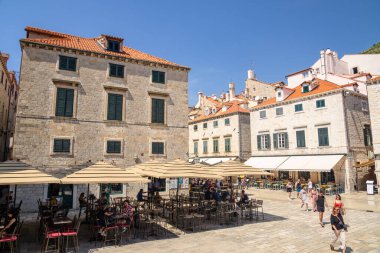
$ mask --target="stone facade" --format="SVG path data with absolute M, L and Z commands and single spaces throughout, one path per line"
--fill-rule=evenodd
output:
M 319 93 L 290 100 L 285 100 L 262 106 L 258 106 L 251 111 L 251 120 L 252 156 L 288 156 L 311 155 L 335 155 L 340 154 L 345 156 L 345 165 L 334 167 L 335 181 L 346 186 L 346 191 L 354 191 L 354 185 L 357 185 L 354 166 L 354 162 L 360 162 L 367 161 L 367 148 L 364 144 L 363 127 L 370 124 L 369 119 L 368 110 L 362 109 L 362 102 L 367 102 L 367 97 L 361 94 L 338 88 L 338 89 Z M 272 144 L 269 149 L 258 149 L 257 136 L 264 134 L 269 134 L 272 142 L 274 133 L 287 133 L 288 137 L 288 147 L 275 149 Z M 328 128 L 329 145 L 324 147 L 319 146 L 318 137 L 318 128 Z M 298 148 L 297 146 L 296 131 L 305 130 L 305 135 L 306 147 Z M 322 99 L 325 101 L 325 106 L 320 108 L 316 108 L 316 101 Z M 302 104 L 303 110 L 295 113 L 295 104 Z M 276 115 L 276 109 L 283 107 L 283 115 Z M 318 180 L 318 174 L 311 178 L 314 182 Z M 364 186 L 360 177 L 359 182 L 362 190 Z M 267 116 L 261 118 L 263 110 Z M 297 178 L 296 173 L 293 177 Z
M 188 69 L 181 69 L 161 64 L 133 61 L 123 58 L 116 58 L 92 55 L 85 55 L 79 51 L 52 47 L 34 46 L 22 42 L 21 88 L 20 93 L 19 106 L 17 112 L 14 157 L 48 172 L 61 177 L 73 171 L 77 167 L 87 163 L 102 160 L 113 162 L 118 166 L 122 168 L 152 159 L 161 158 L 168 159 L 185 158 L 188 147 L 186 142 L 188 138 L 187 121 L 188 81 Z M 57 87 L 69 87 L 74 89 L 74 108 L 73 117 L 55 117 L 55 111 Z M 107 120 L 107 93 L 115 93 L 123 96 L 123 109 L 121 121 L 113 121 Z M 157 124 L 151 123 L 151 98 L 161 98 L 165 100 L 165 124 Z M 53 152 L 53 142 L 56 137 L 63 137 L 71 140 L 70 154 L 58 154 Z M 60 55 L 68 56 L 77 58 L 77 71 L 59 70 L 58 65 Z M 108 76 L 110 63 L 123 65 L 125 70 L 124 78 L 117 78 Z M 106 142 L 111 139 L 121 141 L 121 154 L 110 154 L 106 152 Z M 152 69 L 165 72 L 166 80 L 164 84 L 152 83 Z M 152 155 L 152 141 L 164 142 L 164 155 Z M 32 202 L 39 198 L 46 197 L 46 189 L 41 196 L 41 188 L 31 196 L 25 192 L 23 199 L 32 198 Z M 87 187 L 76 186 L 75 195 Z M 135 187 L 124 188 L 123 195 L 127 191 L 135 196 L 130 190 Z M 93 185 L 94 193 L 98 195 L 98 189 Z M 74 208 L 77 201 L 74 195 Z
M 380 79 L 377 78 L 368 82 L 367 84 L 369 108 L 371 120 L 371 125 L 373 140 L 373 144 L 375 163 L 375 171 L 377 179 L 377 185 L 380 186 Z

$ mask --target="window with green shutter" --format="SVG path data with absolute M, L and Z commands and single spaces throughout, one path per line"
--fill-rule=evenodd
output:
M 61 70 L 76 71 L 76 66 L 77 58 L 70 57 L 66 56 L 59 56 L 59 69 Z
M 213 127 L 216 128 L 218 127 L 218 121 L 213 121 Z
M 123 95 L 119 94 L 108 93 L 108 101 L 107 116 L 107 120 L 113 120 L 122 121 L 123 107 Z
M 276 108 L 276 116 L 284 115 L 283 114 L 283 107 L 278 107 L 280 108 Z
M 194 151 L 193 149 L 194 153 L 194 154 L 198 154 L 198 141 L 194 141 Z
M 317 100 L 316 103 L 316 108 L 321 108 L 325 107 L 325 100 L 323 99 L 319 100 Z
M 270 148 L 270 135 L 268 134 L 265 134 L 261 135 L 257 135 L 257 145 L 259 150 L 271 149 Z
M 213 151 L 214 153 L 218 153 L 219 151 L 219 139 L 214 139 L 213 142 Z
M 164 99 L 160 99 L 152 98 L 152 123 L 165 123 L 165 101 Z
M 231 152 L 231 138 L 225 138 L 225 152 Z
M 301 131 L 296 131 L 296 137 L 297 143 L 297 147 L 306 147 L 305 138 L 305 131 L 303 130 L 299 130 Z
M 124 76 L 124 66 L 122 65 L 113 64 L 109 64 L 109 76 L 114 77 L 123 78 Z
M 371 128 L 370 125 L 364 125 L 363 131 L 364 143 L 364 144 L 367 148 L 367 146 L 371 146 L 373 145 L 372 138 Z
M 318 128 L 318 134 L 319 146 L 329 146 L 329 139 L 328 132 L 328 128 Z
M 207 123 L 203 123 L 203 129 L 207 129 Z
M 66 117 L 73 117 L 74 94 L 74 89 L 61 88 L 57 88 L 56 103 L 56 107 L 55 116 Z
M 53 150 L 54 153 L 70 153 L 70 139 L 54 139 L 54 143 Z
M 152 154 L 164 154 L 164 143 L 162 142 L 152 142 Z
M 295 107 L 295 112 L 298 112 L 303 111 L 303 104 L 296 104 Z
M 259 112 L 260 116 L 260 118 L 266 118 L 266 111 L 264 110 Z
M 120 154 L 121 152 L 121 141 L 107 141 L 107 153 L 109 153 L 116 154 L 114 153 Z
M 205 140 L 203 142 L 203 151 L 204 155 L 206 153 L 208 153 L 208 142 L 209 141 Z
M 111 51 L 119 52 L 120 50 L 120 42 L 118 41 L 112 40 L 108 40 L 107 43 L 108 44 L 107 49 Z
M 158 83 L 165 84 L 165 72 L 159 71 L 158 71 L 153 70 L 152 73 L 152 82 L 154 83 Z
M 230 125 L 230 119 L 228 118 L 227 117 L 224 121 L 225 125 L 228 126 Z

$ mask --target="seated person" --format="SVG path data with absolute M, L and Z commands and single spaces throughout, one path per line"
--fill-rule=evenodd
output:
M 205 193 L 205 200 L 211 200 L 211 198 L 212 192 L 211 194 L 210 188 L 207 188 L 206 192 Z
M 86 198 L 84 193 L 82 192 L 79 197 L 78 199 L 80 208 L 79 212 L 79 216 L 80 218 L 81 214 L 82 209 L 87 207 L 87 203 Z
M 107 205 L 107 195 L 104 191 L 101 195 L 100 199 L 97 201 L 100 206 L 104 206 Z
M 1 238 L 6 235 L 12 235 L 17 224 L 16 215 L 16 210 L 12 209 L 10 209 L 7 214 L 7 219 L 8 221 L 4 228 L 0 230 L 0 238 Z
M 99 227 L 100 225 L 99 233 L 103 236 L 105 236 L 104 229 L 108 226 L 113 224 L 113 220 L 111 216 L 113 215 L 113 213 L 108 211 L 106 206 L 100 206 L 99 204 L 96 214 L 96 216 Z
M 240 199 L 239 203 L 242 204 L 247 204 L 249 200 L 249 198 L 247 194 L 246 194 L 244 190 L 242 190 Z
M 158 190 L 155 194 L 154 198 L 154 202 L 155 204 L 159 204 L 161 202 L 162 198 L 159 193 Z
M 122 215 L 126 216 L 125 217 L 126 223 L 130 224 L 133 220 L 133 215 L 134 213 L 133 208 L 130 204 L 129 200 L 125 200 L 123 206 L 122 211 Z
M 218 202 L 219 200 L 220 202 L 220 198 L 219 194 L 215 188 L 214 188 L 212 192 L 212 199 Z
M 143 189 L 140 189 L 140 190 L 137 195 L 137 197 L 136 195 L 137 201 L 143 201 Z
M 223 191 L 222 194 L 222 201 L 226 201 L 229 200 L 230 194 L 228 190 L 227 191 Z

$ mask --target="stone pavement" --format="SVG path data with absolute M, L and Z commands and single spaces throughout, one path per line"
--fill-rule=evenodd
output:
M 331 209 L 325 213 L 325 221 L 326 225 L 323 229 L 318 222 L 318 213 L 303 211 L 300 207 L 300 200 L 269 200 L 264 198 L 264 204 L 265 220 L 254 221 L 242 226 L 221 226 L 209 231 L 182 234 L 173 239 L 153 240 L 134 243 L 120 247 L 110 247 L 91 250 L 97 253 L 148 252 L 167 252 L 180 253 L 184 252 L 188 253 L 215 252 L 291 252 L 331 252 L 329 246 L 329 242 L 332 232 L 331 227 L 328 223 Z M 348 248 L 347 252 L 376 252 L 380 253 L 380 212 L 369 212 L 358 210 L 348 210 L 346 219 L 350 226 L 347 235 L 347 244 Z M 256 197 L 258 192 L 253 191 Z

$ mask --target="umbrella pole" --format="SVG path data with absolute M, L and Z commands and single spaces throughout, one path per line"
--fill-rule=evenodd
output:
M 17 185 L 15 185 L 15 187 L 14 192 L 15 190 L 14 195 L 14 209 L 16 207 L 16 203 L 17 191 Z
M 179 215 L 178 213 L 179 209 L 179 178 L 177 178 L 177 190 L 176 194 L 177 206 L 176 219 L 176 223 L 178 227 Z
M 87 184 L 87 199 L 86 204 L 87 202 L 86 207 L 86 213 L 85 220 L 87 224 L 88 222 L 88 216 L 89 202 L 88 203 L 89 199 L 89 184 Z

